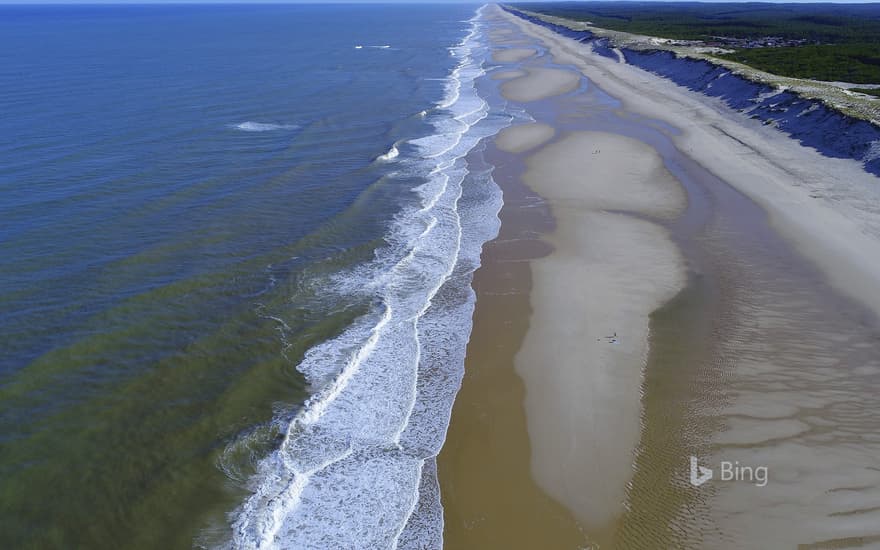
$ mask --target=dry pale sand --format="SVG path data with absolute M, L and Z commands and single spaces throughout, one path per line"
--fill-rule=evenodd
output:
M 512 101 L 525 102 L 535 101 L 564 94 L 575 90 L 580 83 L 580 75 L 576 72 L 567 70 L 541 67 L 542 68 L 528 68 L 526 76 L 506 81 L 502 85 L 501 89 L 504 96 Z
M 619 135 L 599 132 L 577 132 L 533 154 L 528 160 L 529 169 L 525 176 L 527 185 L 550 202 L 555 216 L 571 210 L 607 210 L 631 212 L 665 218 L 674 217 L 684 206 L 686 198 L 681 187 L 666 169 L 662 160 L 655 150 L 639 141 Z
M 528 74 L 524 71 L 518 70 L 509 70 L 505 71 L 499 71 L 492 73 L 492 78 L 496 80 L 505 80 L 525 76 Z
M 537 52 L 537 50 L 528 48 L 507 48 L 493 52 L 493 61 L 497 63 L 515 63 L 534 56 Z
M 529 123 L 508 127 L 503 130 L 496 136 L 495 141 L 496 146 L 503 151 L 514 153 L 521 153 L 532 149 L 547 142 L 554 137 L 556 131 L 551 125 L 540 123 Z
M 532 317 L 515 365 L 526 384 L 526 410 L 532 449 L 532 473 L 538 484 L 570 509 L 599 541 L 623 510 L 626 488 L 632 473 L 633 453 L 640 437 L 640 387 L 648 350 L 649 315 L 678 292 L 685 282 L 683 262 L 665 230 L 657 224 L 622 213 L 629 212 L 650 216 L 672 217 L 683 208 L 684 196 L 678 184 L 666 170 L 656 152 L 638 141 L 611 134 L 588 132 L 572 134 L 530 156 L 524 181 L 547 200 L 557 221 L 557 230 L 548 237 L 556 252 L 532 262 Z

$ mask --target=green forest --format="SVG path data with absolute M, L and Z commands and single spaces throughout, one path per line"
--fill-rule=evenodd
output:
M 880 98 L 880 89 L 872 88 L 867 89 L 863 88 L 852 88 L 849 90 L 853 91 L 866 94 L 875 96 Z
M 752 67 L 784 76 L 861 83 L 880 83 L 880 4 L 777 4 L 755 3 L 602 2 L 522 3 L 513 5 L 517 8 L 589 22 L 598 27 L 672 39 L 713 41 L 718 37 L 753 39 L 770 36 L 791 40 L 805 40 L 803 45 L 782 47 L 742 48 L 720 57 L 742 62 Z
M 838 81 L 858 83 L 880 83 L 880 49 L 877 45 L 861 44 L 843 44 L 841 45 L 808 45 L 792 47 L 742 49 L 730 54 L 721 55 L 717 57 L 734 60 L 756 68 L 780 75 L 829 81 Z

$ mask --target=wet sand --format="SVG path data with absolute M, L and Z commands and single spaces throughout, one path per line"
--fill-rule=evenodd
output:
M 502 224 L 498 237 L 484 246 L 480 268 L 475 274 L 473 284 L 477 297 L 473 328 L 467 351 L 464 380 L 453 409 L 451 426 L 438 461 L 438 471 L 445 516 L 444 543 L 450 549 L 492 548 L 519 549 L 584 547 L 587 541 L 576 520 L 565 507 L 550 497 L 533 481 L 530 471 L 531 444 L 528 437 L 523 403 L 525 387 L 513 368 L 514 357 L 529 326 L 531 277 L 529 261 L 551 253 L 551 247 L 537 236 L 553 229 L 554 223 L 542 201 L 522 184 L 520 160 L 509 154 L 490 147 L 486 157 L 495 167 L 494 178 L 504 189 L 504 206 L 499 214 Z
M 439 463 L 448 548 L 860 548 L 880 545 L 880 396 L 880 276 L 880 219 L 871 202 L 877 181 L 847 161 L 828 159 L 774 131 L 643 72 L 591 54 L 587 48 L 497 11 L 488 16 L 498 48 L 534 48 L 535 54 L 498 68 L 528 73 L 498 85 L 506 98 L 537 121 L 500 134 L 491 159 L 505 195 L 500 238 L 487 245 L 475 282 L 478 298 L 463 385 Z M 720 461 L 769 468 L 767 485 L 718 479 Z M 716 478 L 698 488 L 688 484 L 689 456 L 716 470 Z M 551 86 L 530 77 L 544 70 L 569 74 Z

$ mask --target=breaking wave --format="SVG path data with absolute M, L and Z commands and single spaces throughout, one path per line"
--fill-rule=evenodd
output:
M 446 98 L 423 118 L 434 127 L 431 134 L 391 148 L 379 161 L 398 157 L 395 167 L 416 173 L 424 183 L 413 190 L 417 201 L 396 215 L 383 247 L 376 251 L 374 261 L 339 276 L 338 284 L 353 293 L 367 293 L 374 306 L 339 336 L 310 348 L 298 368 L 316 391 L 286 426 L 281 447 L 262 460 L 249 484 L 252 494 L 234 514 L 232 548 L 441 548 L 443 523 L 435 459 L 445 439 L 454 397 L 460 385 L 474 302 L 471 277 L 478 265 L 482 244 L 497 235 L 501 194 L 480 154 L 482 140 L 510 123 L 510 116 L 489 112 L 489 105 L 476 93 L 475 82 L 489 53 L 482 37 L 481 9 L 468 23 L 470 32 L 451 52 L 460 61 L 446 81 Z

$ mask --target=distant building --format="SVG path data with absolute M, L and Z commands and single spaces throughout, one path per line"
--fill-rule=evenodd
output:
M 807 39 L 786 39 L 782 37 L 775 36 L 769 36 L 754 38 L 741 38 L 718 36 L 711 36 L 712 40 L 705 42 L 707 46 L 719 47 L 750 48 L 763 48 L 800 46 L 807 43 Z

